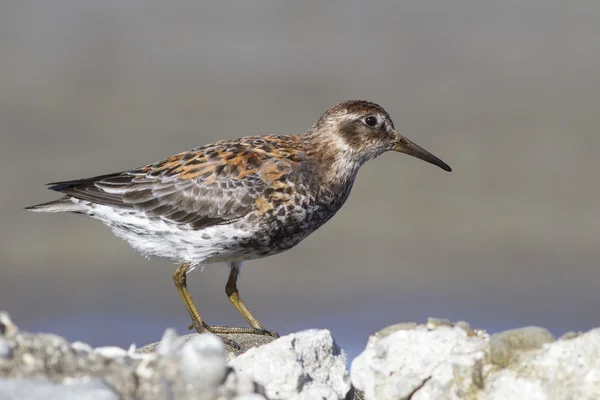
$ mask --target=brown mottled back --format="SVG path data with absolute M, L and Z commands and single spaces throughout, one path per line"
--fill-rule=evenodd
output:
M 308 180 L 294 175 L 294 171 L 301 170 L 299 163 L 303 161 L 302 142 L 298 135 L 286 136 L 260 136 L 221 141 L 178 154 L 161 161 L 125 172 L 77 181 L 58 183 L 51 187 L 71 196 L 99 204 L 113 205 L 141 210 L 151 217 L 155 217 L 182 224 L 188 224 L 195 229 L 231 221 L 242 217 L 251 211 L 271 202 L 272 191 L 289 179 L 311 184 Z

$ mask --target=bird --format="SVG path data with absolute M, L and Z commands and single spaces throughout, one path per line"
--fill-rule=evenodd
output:
M 451 172 L 447 164 L 397 131 L 387 111 L 376 103 L 359 100 L 341 102 L 329 109 L 305 133 L 249 136 L 219 141 L 182 152 L 160 161 L 130 170 L 81 179 L 49 183 L 49 189 L 64 194 L 59 199 L 25 208 L 34 212 L 66 212 L 86 215 L 105 223 L 117 237 L 123 239 L 144 256 L 165 258 L 178 263 L 173 275 L 174 283 L 192 321 L 189 329 L 217 334 L 227 344 L 238 347 L 236 342 L 221 336 L 229 333 L 279 336 L 276 332 L 266 330 L 249 310 L 240 297 L 237 282 L 243 262 L 278 254 L 295 246 L 333 217 L 347 200 L 360 167 L 365 163 L 388 151 L 406 153 Z M 229 299 L 251 327 L 209 326 L 199 312 L 188 291 L 187 274 L 198 267 L 215 263 L 227 263 L 230 269 L 225 291 Z

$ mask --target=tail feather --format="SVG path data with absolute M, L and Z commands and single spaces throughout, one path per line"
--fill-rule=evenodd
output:
M 33 212 L 46 212 L 50 213 L 55 212 L 79 212 L 84 211 L 84 207 L 80 204 L 80 201 L 75 199 L 70 196 L 65 196 L 59 199 L 44 203 L 27 207 L 24 209 Z
M 120 203 L 115 203 L 115 196 L 100 191 L 95 187 L 94 183 L 107 178 L 113 178 L 123 173 L 114 173 L 112 174 L 102 175 L 89 178 L 48 183 L 49 189 L 55 191 L 62 192 L 67 195 L 56 200 L 24 208 L 33 212 L 81 212 L 87 209 L 84 205 L 90 202 L 98 202 L 103 199 L 105 203 L 109 204 L 113 203 L 119 205 Z

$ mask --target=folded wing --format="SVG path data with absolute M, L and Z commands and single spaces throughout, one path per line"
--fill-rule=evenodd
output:
M 159 218 L 180 224 L 187 224 L 194 229 L 231 222 L 244 216 L 251 212 L 257 200 L 265 191 L 267 184 L 291 171 L 289 160 L 274 159 L 268 155 L 245 148 L 234 147 L 224 149 L 202 148 L 177 155 L 163 161 L 130 171 L 78 180 L 52 183 L 50 188 L 76 198 L 99 204 L 135 209 L 144 213 L 148 216 Z

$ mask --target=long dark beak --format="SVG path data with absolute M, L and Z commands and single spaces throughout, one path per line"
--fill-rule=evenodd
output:
M 445 163 L 443 161 L 416 144 L 405 137 L 398 135 L 398 140 L 394 142 L 393 150 L 399 152 L 405 153 L 435 165 L 445 170 L 450 172 L 451 168 Z

